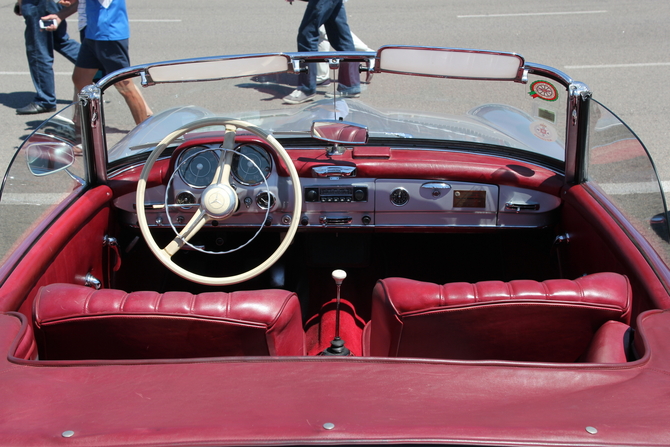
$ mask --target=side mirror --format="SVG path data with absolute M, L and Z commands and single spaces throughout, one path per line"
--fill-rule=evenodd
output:
M 322 120 L 318 121 L 314 121 L 311 128 L 311 136 L 316 139 L 339 144 L 366 144 L 368 140 L 368 131 L 367 127 L 354 123 L 335 120 Z
M 47 135 L 41 134 L 37 134 L 33 136 L 32 140 L 45 140 L 43 141 L 31 141 L 26 148 L 26 162 L 31 173 L 36 176 L 45 176 L 68 168 L 74 164 L 75 158 L 74 149 L 70 144 L 54 139 Z

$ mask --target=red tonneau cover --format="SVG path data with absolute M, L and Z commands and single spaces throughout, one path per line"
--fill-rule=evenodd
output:
M 339 359 L 318 357 L 295 359 L 254 358 L 163 363 L 67 366 L 56 363 L 24 361 L 3 357 L 0 368 L 5 385 L 0 390 L 0 442 L 4 445 L 181 445 L 228 445 L 379 442 L 532 445 L 667 445 L 670 441 L 670 407 L 667 400 L 670 390 L 670 357 L 665 353 L 670 335 L 670 313 L 652 310 L 640 317 L 638 337 L 646 339 L 645 355 L 641 361 L 615 366 L 499 364 L 352 358 Z M 27 323 L 15 314 L 0 315 L 0 351 L 14 352 Z M 75 433 L 66 439 L 61 435 L 68 430 Z M 323 428 L 327 422 L 335 425 L 330 431 Z M 594 427 L 598 433 L 589 434 L 587 427 Z

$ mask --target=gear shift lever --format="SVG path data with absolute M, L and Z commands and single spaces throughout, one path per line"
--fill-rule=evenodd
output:
M 336 302 L 336 312 L 335 333 L 335 337 L 331 342 L 331 346 L 329 347 L 320 354 L 324 355 L 328 355 L 347 356 L 351 355 L 350 350 L 344 346 L 345 342 L 339 337 L 340 319 L 340 290 L 342 282 L 347 276 L 345 271 L 339 269 L 332 272 L 332 276 L 336 284 L 337 289 Z

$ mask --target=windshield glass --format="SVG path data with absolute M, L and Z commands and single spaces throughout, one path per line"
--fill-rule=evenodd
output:
M 658 254 L 670 265 L 670 237 L 667 219 L 666 205 L 656 170 L 646 149 L 633 132 L 613 113 L 596 101 L 590 99 L 588 145 L 588 168 L 587 173 L 588 181 L 602 190 L 635 227 L 652 245 Z
M 49 213 L 56 211 L 84 186 L 85 174 L 85 162 L 81 145 L 81 139 L 72 120 L 73 107 L 69 106 L 45 122 L 26 139 L 17 151 L 9 167 L 0 191 L 0 226 L 3 230 L 3 236 L 0 240 L 0 264 L 4 264 L 13 247 L 23 242 L 27 234 Z
M 494 147 L 518 149 L 522 155 L 546 157 L 560 168 L 564 160 L 565 118 L 567 92 L 559 83 L 530 74 L 527 83 L 504 81 L 450 79 L 389 73 L 361 74 L 361 97 L 333 99 L 327 96 L 337 91 L 337 70 L 330 70 L 330 84 L 319 85 L 314 100 L 299 104 L 286 104 L 282 99 L 296 88 L 298 78 L 297 74 L 283 73 L 211 81 L 158 84 L 140 89 L 154 115 L 136 128 L 125 101 L 114 88 L 107 88 L 104 93 L 105 128 L 110 162 L 152 149 L 163 137 L 183 125 L 203 117 L 216 116 L 245 120 L 259 126 L 277 137 L 308 137 L 312 122 L 318 119 L 340 119 L 368 127 L 371 145 L 377 137 L 398 139 L 398 144 L 407 139 L 421 139 L 444 142 L 444 147 L 459 150 L 477 150 L 476 144 Z

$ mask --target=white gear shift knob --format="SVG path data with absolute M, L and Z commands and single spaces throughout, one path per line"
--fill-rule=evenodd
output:
M 346 277 L 347 275 L 345 271 L 340 269 L 339 269 L 332 271 L 332 276 L 334 280 L 337 285 L 341 285 L 343 281 Z

